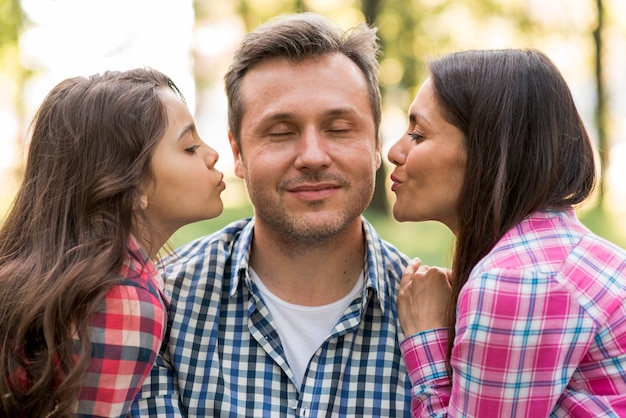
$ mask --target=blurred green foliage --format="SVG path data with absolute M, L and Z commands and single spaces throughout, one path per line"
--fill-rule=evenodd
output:
M 413 223 L 415 222 L 400 223 L 394 220 L 391 216 L 381 215 L 374 211 L 365 213 L 366 218 L 374 225 L 383 239 L 392 243 L 399 249 L 411 257 L 419 257 L 425 264 L 449 266 L 453 237 L 449 230 L 441 224 L 434 222 Z M 253 212 L 251 206 L 229 207 L 217 218 L 199 222 L 185 226 L 175 233 L 170 240 L 170 244 L 174 249 L 196 238 L 216 231 L 231 222 L 238 219 L 251 216 Z
M 405 222 L 401 223 L 394 220 L 392 216 L 381 215 L 374 212 L 366 211 L 365 216 L 377 229 L 382 238 L 392 243 L 400 250 L 411 257 L 419 257 L 424 264 L 451 267 L 454 241 L 454 237 L 446 227 L 437 222 Z M 251 206 L 241 206 L 227 209 L 217 218 L 199 222 L 183 227 L 170 240 L 171 247 L 176 248 L 196 238 L 216 231 L 232 221 L 253 215 Z M 600 207 L 596 206 L 588 211 L 579 212 L 580 219 L 590 230 L 622 247 L 626 248 L 626 237 L 621 226 L 623 222 L 620 217 L 608 213 Z
M 541 48 L 559 45 L 565 40 L 578 46 L 576 53 L 590 69 L 593 61 L 592 40 L 597 18 L 595 14 L 595 1 L 579 1 L 561 16 L 549 20 L 542 12 L 548 1 L 538 9 L 525 0 L 353 0 L 342 2 L 323 0 L 238 0 L 230 2 L 220 2 L 208 0 L 193 0 L 197 26 L 211 26 L 237 16 L 247 31 L 275 15 L 303 10 L 308 10 L 329 16 L 343 27 L 349 27 L 365 19 L 379 27 L 379 34 L 383 53 L 381 57 L 381 84 L 385 108 L 395 108 L 405 112 L 425 74 L 425 62 L 431 56 L 467 47 L 484 47 L 492 38 L 517 47 L 532 46 Z M 369 209 L 366 216 L 376 227 L 383 238 L 393 243 L 410 257 L 419 256 L 425 263 L 449 266 L 452 256 L 453 237 L 446 227 L 434 222 L 414 223 L 398 223 L 385 211 Z M 32 23 L 24 16 L 19 0 L 0 0 L 0 72 L 14 81 L 15 87 L 12 94 L 5 88 L 4 95 L 10 94 L 20 115 L 25 81 L 33 74 L 21 65 L 19 50 L 19 38 L 22 31 Z M 176 247 L 197 237 L 217 230 L 229 222 L 252 214 L 252 207 L 245 206 L 229 206 L 220 217 L 190 225 L 179 230 L 171 239 L 172 246 Z M 621 246 L 626 246 L 626 230 L 621 219 L 598 206 L 580 213 L 581 220 L 593 231 Z M 209 56 L 207 66 L 199 65 L 202 57 L 195 55 L 196 71 L 194 75 L 199 90 L 213 86 L 223 75 L 213 61 L 215 57 Z M 0 193 L 0 214 L 8 205 L 8 198 Z M 389 199 L 378 182 L 376 199 Z M 608 125 L 622 123 L 622 119 L 616 117 Z M 593 137 L 598 127 L 588 124 Z M 380 172 L 382 179 L 386 178 L 383 166 Z M 584 13 L 572 13 L 576 9 Z

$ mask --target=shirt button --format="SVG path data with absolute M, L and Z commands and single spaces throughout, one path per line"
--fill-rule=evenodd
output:
M 290 400 L 289 406 L 291 409 L 296 410 L 298 406 L 298 401 L 296 400 L 292 400 L 291 402 Z

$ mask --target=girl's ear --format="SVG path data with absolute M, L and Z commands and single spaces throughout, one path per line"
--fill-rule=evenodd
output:
M 142 210 L 143 210 L 147 209 L 148 205 L 148 198 L 146 194 L 145 193 L 141 195 L 139 199 L 139 205 Z

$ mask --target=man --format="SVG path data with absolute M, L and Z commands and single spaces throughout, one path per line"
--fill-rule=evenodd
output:
M 245 181 L 254 209 L 254 218 L 235 222 L 216 233 L 184 246 L 166 269 L 171 297 L 169 340 L 132 411 L 135 415 L 174 416 L 286 416 L 309 417 L 342 416 L 409 416 L 410 384 L 399 349 L 401 337 L 395 306 L 400 277 L 408 259 L 382 240 L 361 215 L 373 196 L 375 172 L 381 164 L 379 130 L 381 116 L 376 57 L 378 52 L 375 30 L 364 25 L 344 33 L 319 15 L 306 13 L 281 17 L 259 27 L 244 39 L 225 78 L 229 107 L 229 138 L 235 161 L 235 173 Z

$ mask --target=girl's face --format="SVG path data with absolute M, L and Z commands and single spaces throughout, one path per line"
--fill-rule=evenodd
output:
M 145 211 L 152 226 L 167 239 L 180 227 L 190 223 L 218 216 L 224 210 L 220 194 L 225 188 L 222 173 L 215 168 L 218 157 L 217 152 L 202 141 L 197 132 L 194 121 L 187 107 L 177 95 L 168 88 L 160 88 L 160 94 L 167 110 L 168 120 L 166 132 L 156 148 L 152 157 L 151 164 L 154 181 L 149 184 L 142 198 L 142 205 L 146 206 Z
M 459 129 L 445 120 L 435 96 L 431 80 L 427 78 L 409 109 L 409 118 L 410 122 L 408 132 L 393 145 L 388 154 L 388 160 L 396 166 L 391 176 L 393 182 L 392 190 L 396 195 L 393 211 L 394 217 L 399 221 L 421 221 L 434 220 L 443 223 L 455 233 L 457 228 L 457 205 L 463 181 L 466 164 L 465 137 Z

